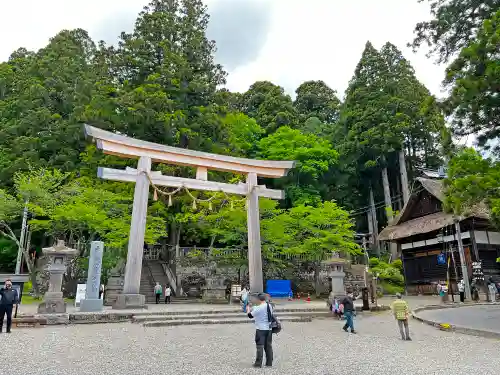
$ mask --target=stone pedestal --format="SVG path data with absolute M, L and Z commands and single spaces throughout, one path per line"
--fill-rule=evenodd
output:
M 226 288 L 224 284 L 224 278 L 220 276 L 210 276 L 206 278 L 206 286 L 202 290 L 202 297 L 204 301 L 211 302 L 221 302 L 226 301 Z
M 44 296 L 44 300 L 38 307 L 38 313 L 41 314 L 66 313 L 66 304 L 64 300 L 62 290 L 62 279 L 63 275 L 66 271 L 67 261 L 79 252 L 76 250 L 67 248 L 64 243 L 64 241 L 59 240 L 54 247 L 41 249 L 49 260 L 48 267 L 48 271 L 50 276 L 49 281 L 49 288 Z
M 122 293 L 124 282 L 123 277 L 119 275 L 113 275 L 108 278 L 107 284 L 105 288 L 104 299 L 104 306 L 113 306 L 117 299 Z
M 89 260 L 88 274 L 85 297 L 80 303 L 80 311 L 85 312 L 91 312 L 102 311 L 103 307 L 103 301 L 99 297 L 102 261 L 104 246 L 103 242 L 99 241 L 93 241 L 91 244 L 91 250 Z
M 118 295 L 112 309 L 147 309 L 146 300 L 144 295 L 140 294 L 122 294 Z

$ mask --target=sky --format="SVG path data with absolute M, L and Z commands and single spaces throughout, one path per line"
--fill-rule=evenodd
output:
M 246 91 L 251 84 L 259 80 L 268 80 L 280 85 L 291 95 L 302 82 L 309 80 L 323 80 L 342 97 L 366 43 L 369 39 L 378 49 L 388 40 L 400 48 L 413 65 L 417 76 L 434 95 L 443 96 L 441 82 L 444 76 L 444 67 L 435 65 L 433 60 L 426 57 L 424 50 L 414 54 L 406 45 L 412 38 L 414 26 L 418 22 L 430 18 L 428 6 L 414 0 L 205 0 L 211 16 L 208 32 L 210 38 L 216 40 L 218 49 L 216 56 L 217 61 L 223 65 L 228 73 L 227 88 L 232 91 Z M 36 50 L 46 45 L 49 39 L 62 29 L 84 28 L 95 41 L 104 40 L 109 43 L 115 43 L 121 31 L 131 31 L 137 14 L 149 0 L 40 0 L 7 1 L 0 1 L 0 34 L 2 38 L 0 45 L 0 61 L 7 60 L 11 52 L 20 47 Z

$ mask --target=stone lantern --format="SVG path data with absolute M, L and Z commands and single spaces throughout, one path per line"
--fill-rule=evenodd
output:
M 345 276 L 344 267 L 346 264 L 346 260 L 339 257 L 334 257 L 324 262 L 324 263 L 329 266 L 328 276 L 331 278 L 332 295 L 338 297 L 342 297 L 346 295 L 344 281 Z
M 43 253 L 48 257 L 49 287 L 44 296 L 44 300 L 38 307 L 38 314 L 62 313 L 66 313 L 66 304 L 63 297 L 62 288 L 62 281 L 63 275 L 66 271 L 67 267 L 67 263 L 69 259 L 77 255 L 78 250 L 67 248 L 63 240 L 58 240 L 56 245 L 52 247 L 42 249 Z

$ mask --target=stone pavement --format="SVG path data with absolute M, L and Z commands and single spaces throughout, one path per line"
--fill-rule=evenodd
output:
M 186 303 L 184 304 L 171 304 L 167 305 L 163 304 L 149 304 L 147 310 L 114 310 L 109 306 L 104 306 L 104 311 L 117 311 L 125 313 L 150 312 L 155 313 L 159 313 L 163 311 L 176 312 L 190 311 L 197 310 L 204 311 L 225 310 L 230 311 L 235 309 L 239 306 L 237 303 L 229 304 L 208 304 Z M 288 309 L 301 309 L 305 308 L 316 309 L 326 309 L 326 302 L 322 300 L 314 300 L 309 303 L 303 300 L 288 301 L 287 299 L 274 299 L 273 301 L 279 308 Z M 407 300 L 412 308 L 420 306 L 435 304 L 439 304 L 439 298 L 434 296 L 408 296 Z M 37 310 L 37 304 L 28 304 L 24 305 L 20 305 L 18 313 L 22 315 L 27 315 L 36 314 Z M 379 305 L 389 305 L 394 299 L 394 297 L 384 297 L 377 300 Z M 79 312 L 79 308 L 77 308 L 73 305 L 67 304 L 67 313 L 72 313 Z M 361 300 L 356 300 L 355 305 L 362 306 Z
M 254 328 L 250 325 L 194 326 L 147 328 L 131 323 L 121 323 L 102 325 L 55 326 L 37 329 L 17 329 L 10 335 L 3 334 L 0 338 L 0 351 L 9 353 L 9 375 L 145 375 L 173 374 L 180 375 L 242 375 L 249 374 L 304 375 L 351 374 L 362 375 L 385 374 L 442 375 L 498 374 L 500 363 L 497 341 L 441 331 L 424 324 L 411 321 L 410 326 L 414 342 L 400 341 L 397 326 L 389 312 L 380 312 L 356 318 L 355 323 L 358 335 L 347 334 L 341 330 L 342 322 L 331 319 L 316 320 L 311 323 L 287 323 L 279 335 L 274 336 L 275 366 L 271 369 L 250 369 L 254 353 Z
M 500 304 L 494 305 L 465 306 L 457 308 L 453 308 L 426 310 L 418 312 L 418 316 L 423 319 L 431 321 L 440 324 L 444 323 L 472 330 L 480 330 L 492 332 L 500 335 Z

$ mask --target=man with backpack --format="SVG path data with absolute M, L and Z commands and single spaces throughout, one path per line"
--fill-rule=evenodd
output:
M 272 337 L 272 325 L 273 315 L 272 308 L 266 300 L 266 294 L 261 293 L 254 299 L 252 309 L 247 305 L 247 314 L 250 319 L 254 319 L 254 322 L 256 330 L 255 336 L 256 350 L 256 359 L 253 367 L 262 367 L 264 351 L 265 352 L 266 358 L 265 367 L 271 367 L 273 360 Z

